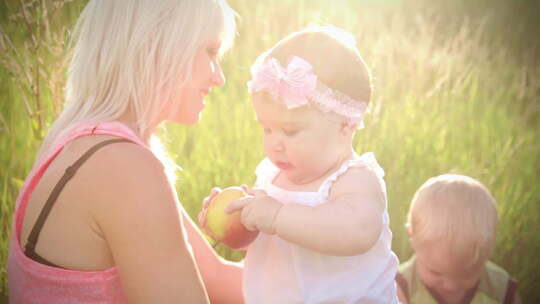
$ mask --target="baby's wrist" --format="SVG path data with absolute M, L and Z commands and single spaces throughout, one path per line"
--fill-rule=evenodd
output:
M 279 205 L 274 213 L 271 225 L 271 230 L 273 233 L 274 234 L 278 234 L 277 226 L 278 220 L 279 215 L 284 206 L 284 204 L 280 203 L 280 205 Z

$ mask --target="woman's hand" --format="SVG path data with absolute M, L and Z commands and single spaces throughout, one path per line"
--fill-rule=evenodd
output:
M 235 201 L 225 208 L 226 213 L 232 213 L 238 210 L 241 210 L 241 219 L 242 223 L 247 229 L 252 231 L 257 230 L 271 235 L 276 233 L 275 226 L 275 220 L 283 204 L 267 195 L 265 191 L 255 188 L 251 189 L 244 185 L 242 186 L 249 195 L 248 197 Z
M 199 212 L 198 217 L 198 221 L 201 228 L 208 234 L 208 233 L 205 228 L 206 220 L 206 216 L 208 209 L 208 208 L 210 201 L 222 191 L 222 189 L 218 187 L 215 187 L 211 189 L 211 191 L 210 195 L 204 198 L 202 202 L 203 207 L 201 211 Z

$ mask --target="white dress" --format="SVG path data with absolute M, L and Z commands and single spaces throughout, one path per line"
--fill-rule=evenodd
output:
M 249 246 L 244 263 L 243 287 L 246 304 L 331 303 L 398 303 L 396 294 L 395 277 L 399 263 L 397 257 L 391 250 L 391 242 L 392 234 L 389 228 L 389 218 L 386 205 L 386 188 L 385 193 L 385 209 L 383 215 L 383 228 L 377 243 L 364 254 L 346 257 L 326 255 L 302 247 L 284 240 L 278 236 L 260 233 L 255 241 Z M 317 192 L 301 192 L 285 190 L 271 183 L 280 171 L 266 157 L 256 168 L 257 186 L 265 190 L 267 194 L 285 204 L 295 203 L 311 206 L 315 206 L 326 202 L 330 188 L 339 176 L 352 167 L 363 167 L 376 173 L 384 186 L 384 172 L 375 159 L 373 153 L 366 153 L 355 159 L 344 162 L 341 167 L 324 181 Z M 335 237 L 339 237 L 338 230 Z

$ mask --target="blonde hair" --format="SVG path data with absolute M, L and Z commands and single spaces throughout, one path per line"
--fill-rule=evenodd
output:
M 471 258 L 475 261 L 488 258 L 495 243 L 496 229 L 498 220 L 495 200 L 486 187 L 478 181 L 470 177 L 454 174 L 445 174 L 428 179 L 418 190 L 414 196 L 408 214 L 407 225 L 411 231 L 414 242 L 422 243 L 428 241 L 435 241 L 449 249 L 455 254 L 465 257 Z
M 276 58 L 282 66 L 286 66 L 291 56 L 297 56 L 309 62 L 318 78 L 327 86 L 340 92 L 360 102 L 370 102 L 372 89 L 370 72 L 359 52 L 353 35 L 339 28 L 332 26 L 312 26 L 301 31 L 295 32 L 280 40 L 276 45 L 259 56 L 254 64 L 262 63 L 269 58 Z
M 196 53 L 205 42 L 217 36 L 222 40 L 220 55 L 232 44 L 235 32 L 235 13 L 224 0 L 199 0 L 195 1 L 183 0 L 132 0 L 124 1 L 92 0 L 86 5 L 77 22 L 72 39 L 72 57 L 68 72 L 64 109 L 52 126 L 45 139 L 39 154 L 43 154 L 54 140 L 65 130 L 80 122 L 116 120 L 129 109 L 135 114 L 138 134 L 144 134 L 149 127 L 159 122 L 159 118 L 171 103 L 178 99 L 181 89 L 190 82 L 192 66 Z M 160 143 L 153 135 L 151 143 Z

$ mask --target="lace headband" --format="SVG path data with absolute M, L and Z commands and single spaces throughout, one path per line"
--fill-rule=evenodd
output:
M 313 72 L 311 64 L 305 60 L 297 56 L 292 56 L 286 68 L 282 66 L 276 58 L 270 58 L 261 64 L 255 65 L 251 68 L 252 79 L 247 83 L 249 93 L 252 94 L 258 92 L 269 92 L 275 100 L 279 100 L 285 104 L 288 109 L 299 107 L 310 103 L 316 106 L 324 112 L 333 112 L 348 118 L 350 122 L 356 124 L 359 129 L 363 128 L 363 116 L 367 109 L 368 102 L 358 101 L 338 91 L 328 87 L 320 81 L 317 81 L 317 75 Z

